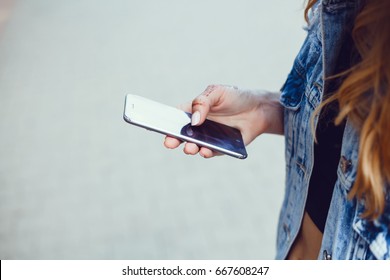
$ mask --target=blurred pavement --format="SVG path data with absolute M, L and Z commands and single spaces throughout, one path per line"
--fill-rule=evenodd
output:
M 211 83 L 232 84 L 240 87 L 279 90 L 303 39 L 303 0 L 280 0 L 268 1 L 250 0 L 234 1 L 212 0 L 205 1 L 99 0 L 14 0 L 6 21 L 1 21 L 0 52 L 0 259 L 273 259 L 275 254 L 276 225 L 284 191 L 284 137 L 263 135 L 248 147 L 249 158 L 244 161 L 224 156 L 208 160 L 183 154 L 181 149 L 170 151 L 163 148 L 163 136 L 128 125 L 122 118 L 125 93 L 139 94 L 170 105 L 176 105 L 190 100 Z

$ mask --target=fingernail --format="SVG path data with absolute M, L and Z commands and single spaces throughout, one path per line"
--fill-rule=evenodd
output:
M 197 125 L 200 121 L 200 113 L 201 112 L 197 111 L 196 112 L 192 114 L 191 124 L 192 126 Z

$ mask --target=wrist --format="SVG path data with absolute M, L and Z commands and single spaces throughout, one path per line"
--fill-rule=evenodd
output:
M 260 114 L 263 119 L 265 123 L 264 124 L 263 133 L 275 134 L 282 135 L 284 134 L 284 119 L 283 121 L 284 113 L 284 109 L 280 102 L 280 92 L 262 92 L 261 95 L 259 104 L 260 110 Z

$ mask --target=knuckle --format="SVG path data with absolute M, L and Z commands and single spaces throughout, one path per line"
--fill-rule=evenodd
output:
M 212 84 L 214 85 L 209 85 L 204 91 L 202 94 L 204 96 L 208 96 L 213 92 L 221 87 L 222 86 L 218 85 Z
M 204 95 L 201 95 L 199 96 L 192 101 L 192 106 L 196 106 L 198 105 L 202 106 L 205 105 L 206 101 L 206 99 Z

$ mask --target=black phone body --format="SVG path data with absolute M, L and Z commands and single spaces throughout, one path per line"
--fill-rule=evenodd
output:
M 128 94 L 125 99 L 124 120 L 129 123 L 143 128 L 174 137 L 183 141 L 195 143 L 199 146 L 206 147 L 212 150 L 241 159 L 245 159 L 247 154 L 241 133 L 238 129 L 207 119 L 202 125 L 196 126 L 191 126 L 191 114 L 170 106 L 136 95 Z

